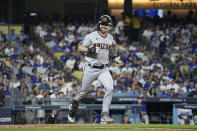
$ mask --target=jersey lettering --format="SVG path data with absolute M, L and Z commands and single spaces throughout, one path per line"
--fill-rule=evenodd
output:
M 108 49 L 112 48 L 112 46 L 108 44 L 102 43 L 93 43 L 93 46 L 96 47 L 100 47 L 102 49 Z

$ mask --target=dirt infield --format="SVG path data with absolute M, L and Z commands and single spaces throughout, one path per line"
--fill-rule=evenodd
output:
M 124 129 L 141 130 L 146 130 L 144 131 L 153 130 L 158 130 L 181 131 L 197 131 L 197 127 L 195 125 L 194 127 L 196 128 L 189 128 L 189 126 L 184 127 L 182 128 L 177 125 L 172 127 L 168 127 L 168 125 L 166 125 L 166 127 L 163 125 L 162 124 L 160 128 L 159 125 L 151 125 L 153 126 L 145 125 L 134 125 L 128 124 L 130 125 L 116 124 L 29 124 L 27 125 L 0 125 L 0 128 L 5 128 L 3 129 L 10 128 L 84 128 L 91 129 L 89 128 L 96 129 Z M 177 129 L 176 127 L 177 126 Z

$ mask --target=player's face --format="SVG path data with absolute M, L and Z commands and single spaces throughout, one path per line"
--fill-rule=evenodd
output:
M 111 27 L 111 25 L 105 24 L 100 24 L 100 28 L 102 33 L 106 33 L 110 31 Z

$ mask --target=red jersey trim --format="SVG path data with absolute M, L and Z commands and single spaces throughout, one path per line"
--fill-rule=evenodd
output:
M 104 37 L 98 32 L 100 31 L 97 31 L 100 36 L 104 38 L 105 38 L 109 35 L 108 34 Z

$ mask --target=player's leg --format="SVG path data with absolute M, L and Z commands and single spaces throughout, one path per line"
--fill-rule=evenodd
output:
M 185 125 L 185 120 L 183 119 L 178 118 L 178 123 L 182 125 Z
M 191 118 L 189 121 L 190 126 L 191 125 L 194 125 L 194 120 Z
M 142 116 L 142 120 L 143 119 L 145 124 L 149 124 L 149 119 L 147 114 L 145 114 Z
M 74 99 L 74 100 L 78 102 L 88 93 L 90 88 L 93 81 L 97 78 L 98 72 L 94 72 L 94 69 L 88 66 L 87 66 L 85 71 L 84 72 L 82 77 L 82 81 L 80 90 L 76 95 Z
M 73 102 L 71 102 L 73 103 L 69 105 L 69 109 L 68 118 L 69 122 L 73 123 L 74 121 L 75 123 L 75 114 L 78 108 L 80 100 L 87 94 L 91 85 L 94 79 L 95 81 L 96 77 L 97 74 L 91 71 L 93 70 L 89 68 L 91 67 L 86 67 L 86 69 L 83 74 L 82 78 L 82 82 L 80 90 L 75 97 Z
M 102 112 L 101 115 L 102 115 L 101 119 L 101 123 L 113 123 L 114 120 L 113 119 L 109 117 L 109 109 L 111 104 L 113 92 L 113 80 L 109 71 L 107 70 L 105 71 L 99 75 L 98 79 L 103 85 L 105 89 L 105 94 L 103 100 Z
M 197 115 L 195 115 L 194 118 L 194 123 L 197 124 Z

